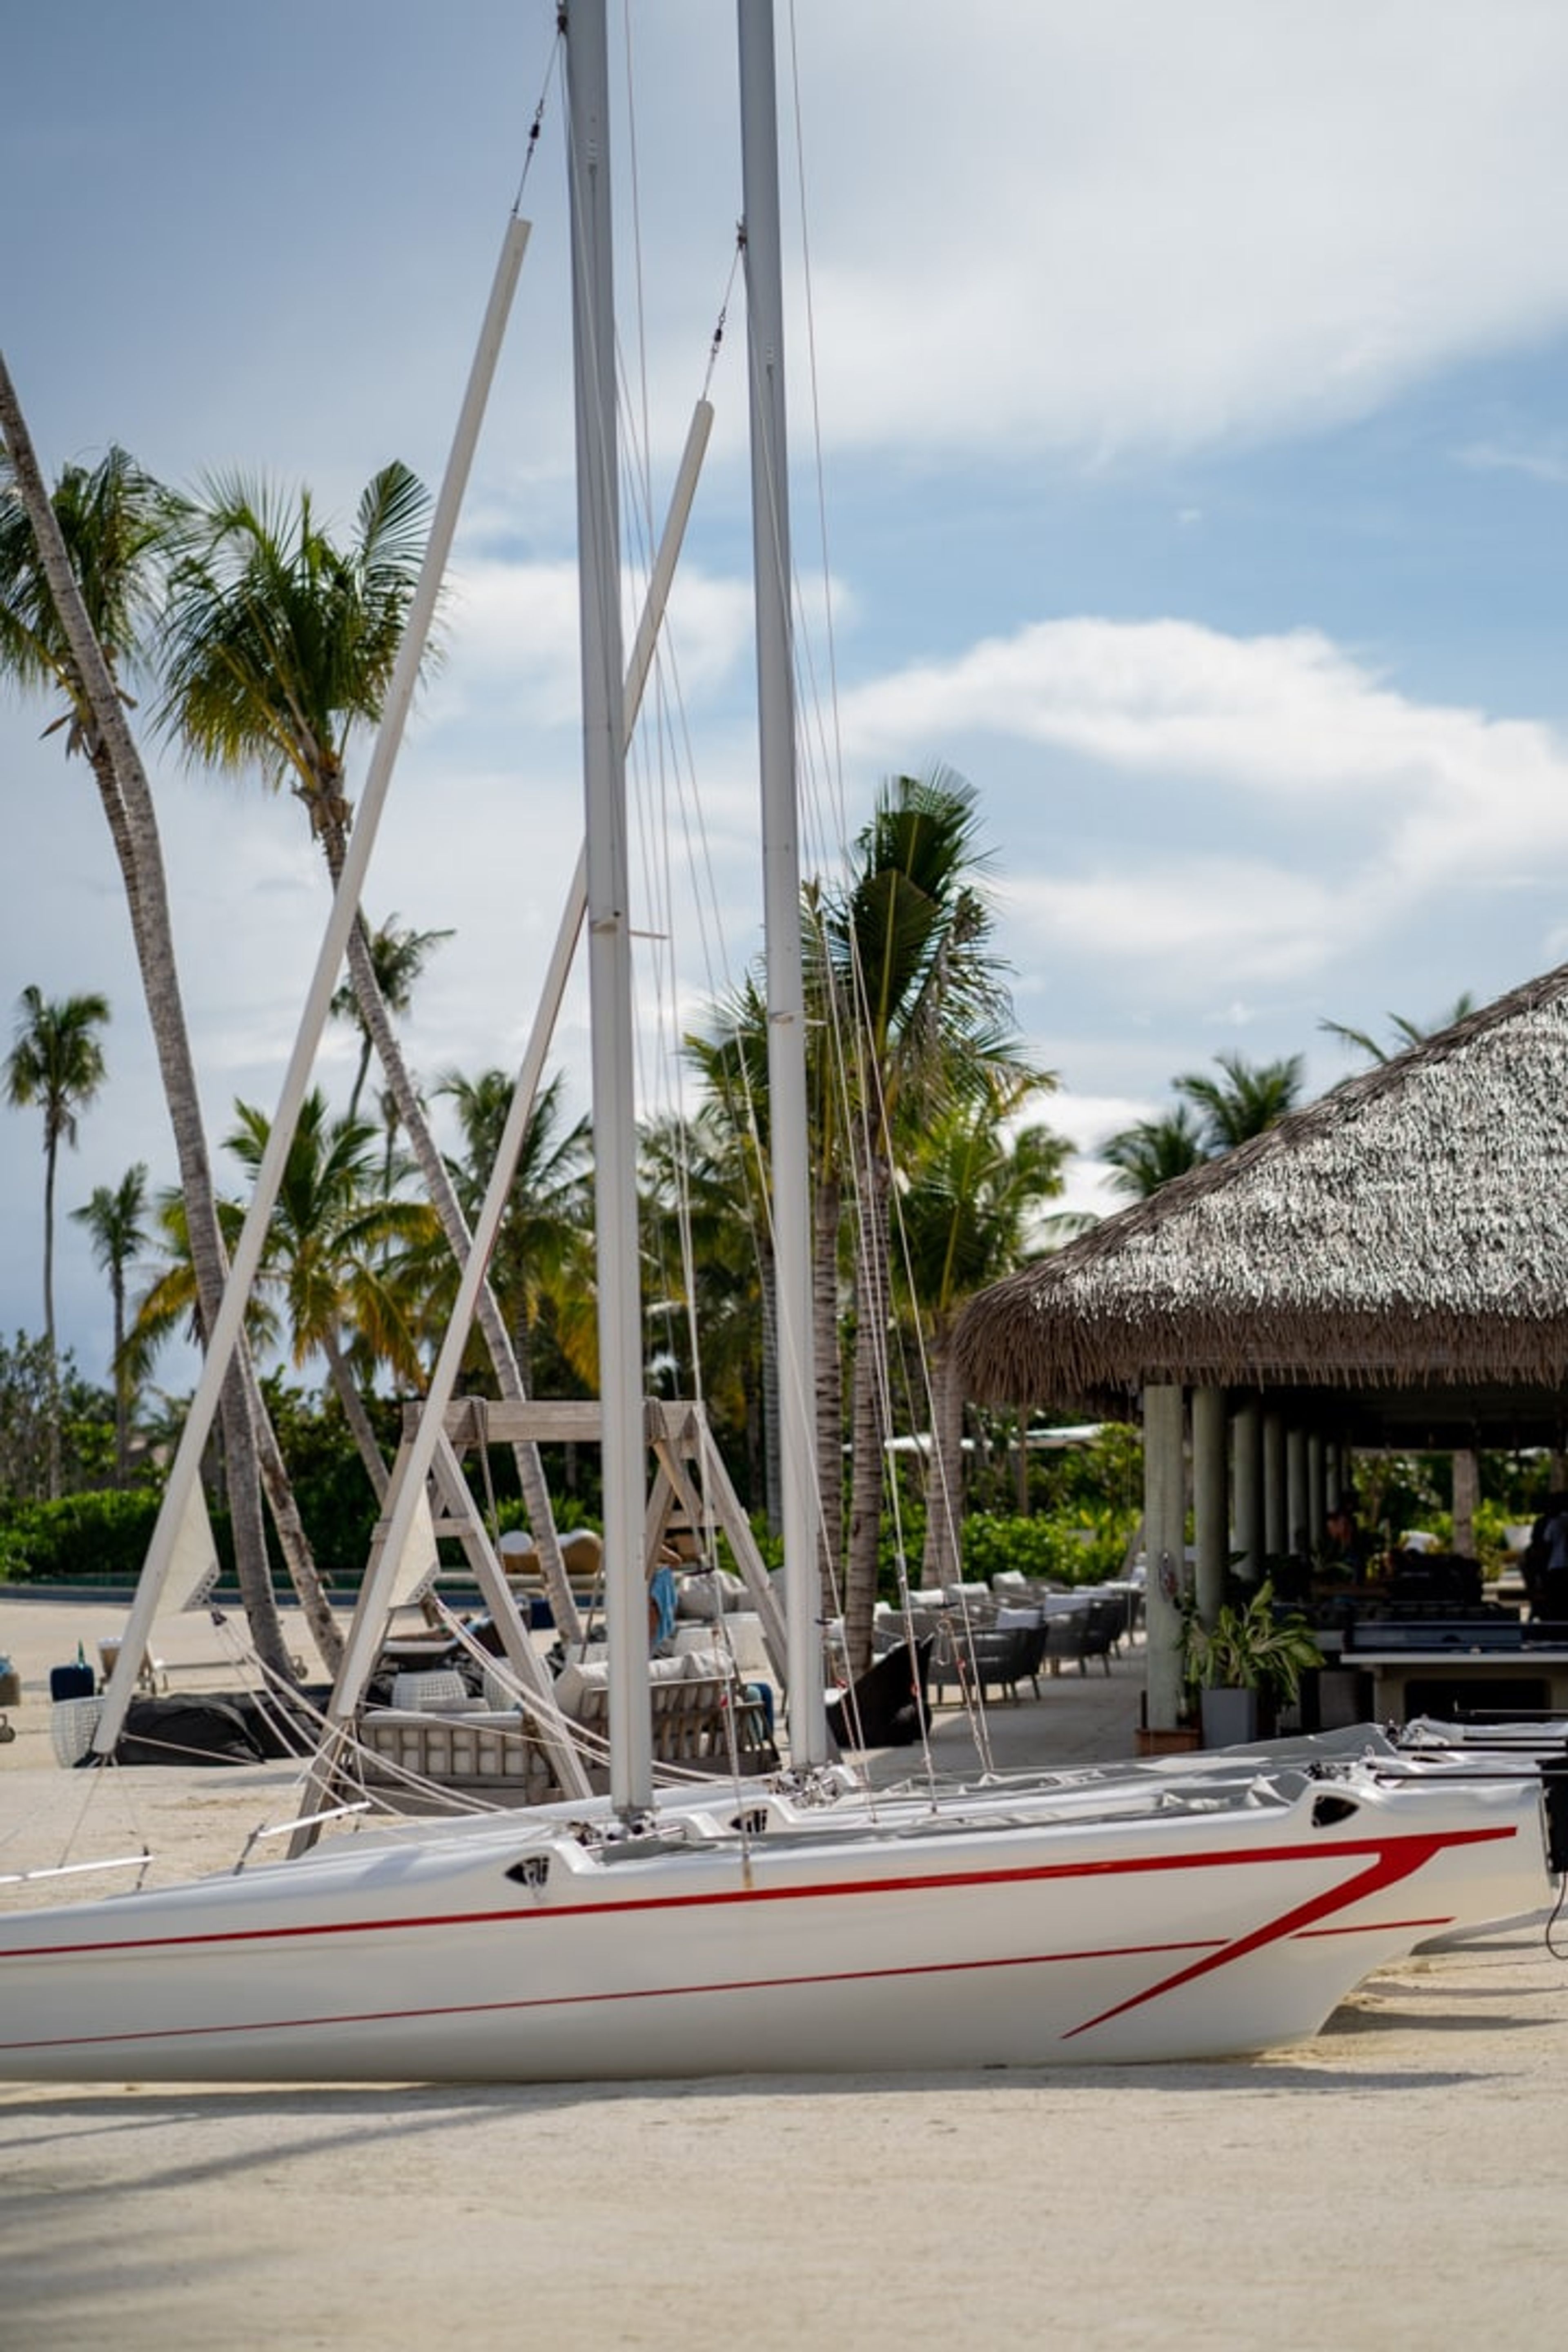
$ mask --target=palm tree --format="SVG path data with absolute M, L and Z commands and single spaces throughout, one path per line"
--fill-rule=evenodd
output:
M 296 1369 L 319 1351 L 375 1492 L 384 1496 L 388 1477 L 350 1360 L 356 1349 L 373 1365 L 385 1365 L 411 1389 L 421 1385 L 422 1370 L 416 1331 L 398 1277 L 396 1254 L 428 1242 L 432 1213 L 426 1205 L 388 1197 L 380 1189 L 373 1166 L 375 1129 L 354 1118 L 331 1120 L 323 1094 L 314 1088 L 302 1103 L 273 1210 L 259 1281 L 281 1299 Z M 259 1108 L 238 1103 L 237 1126 L 226 1144 L 254 1180 L 267 1150 L 271 1122 Z
M 170 1339 L 183 1334 L 199 1342 L 202 1332 L 201 1303 L 185 1198 L 180 1187 L 161 1188 L 152 1204 L 156 1249 L 142 1289 L 135 1300 L 123 1349 L 130 1378 L 139 1386 L 147 1382 L 158 1352 Z M 283 1337 L 277 1305 L 258 1285 L 246 1302 L 245 1325 L 247 1346 L 256 1356 L 273 1353 Z M 216 1209 L 226 1249 L 237 1243 L 245 1211 L 235 1200 L 219 1197 Z
M 19 1000 L 13 1045 L 5 1066 L 6 1098 L 14 1108 L 40 1107 L 43 1114 L 45 1162 L 44 1278 L 45 1338 L 51 1355 L 56 1349 L 53 1275 L 55 1195 L 58 1150 L 62 1140 L 73 1148 L 78 1142 L 79 1114 L 94 1101 L 106 1075 L 105 1057 L 96 1032 L 110 1019 L 108 999 L 97 992 L 47 1003 L 36 984 L 27 986 Z
M 507 1320 L 520 1372 L 531 1389 L 535 1381 L 535 1352 L 542 1324 L 546 1318 L 564 1369 L 587 1386 L 597 1377 L 597 1333 L 587 1177 L 592 1128 L 586 1116 L 563 1124 L 564 1074 L 557 1073 L 541 1087 L 524 1127 L 512 1181 L 490 1263 L 489 1281 Z M 452 1101 L 462 1131 L 466 1156 L 447 1163 L 464 1216 L 478 1216 L 510 1108 L 513 1083 L 507 1072 L 491 1067 L 471 1079 L 455 1069 L 441 1076 L 434 1092 Z
M 23 688 L 62 694 L 68 751 L 80 751 L 91 767 L 121 869 L 188 1212 L 205 1328 L 216 1318 L 226 1270 L 198 1093 L 179 985 L 159 832 L 146 774 L 129 728 L 117 669 L 136 658 L 153 601 L 158 555 L 171 522 L 172 496 L 121 450 L 111 450 L 94 470 L 68 467 L 52 499 L 46 488 L 8 373 L 0 360 L 0 426 L 8 457 L 0 470 L 0 666 Z M 259 1502 L 263 1479 L 288 1564 L 325 1663 L 333 1666 L 342 1645 L 313 1563 L 249 1356 L 242 1348 L 223 1390 L 224 1453 L 242 1597 L 258 1654 L 276 1674 L 293 1674 L 272 1593 Z
M 952 1102 L 924 1132 L 905 1167 L 898 1207 L 899 1267 L 921 1320 L 932 1437 L 922 1584 L 936 1587 L 957 1580 L 960 1554 L 958 1536 L 963 1395 L 951 1348 L 958 1311 L 970 1296 L 1009 1273 L 1020 1261 L 1031 1213 L 1062 1190 L 1067 1141 L 1037 1125 L 1013 1131 L 1012 1124 L 1029 1097 L 1056 1085 L 1046 1073 L 1011 1082 L 989 1071 L 977 1092 Z
M 1394 1013 L 1387 1015 L 1396 1040 L 1391 1047 L 1382 1047 L 1369 1033 L 1330 1020 L 1320 1021 L 1320 1028 L 1360 1050 L 1371 1064 L 1382 1065 L 1402 1051 L 1425 1042 L 1427 1037 L 1463 1020 L 1476 1008 L 1472 992 L 1465 991 L 1458 997 L 1450 1010 L 1425 1026 Z
M 1224 1077 L 1216 1080 L 1200 1073 L 1178 1076 L 1173 1083 L 1174 1090 L 1201 1113 L 1205 1156 L 1215 1156 L 1267 1130 L 1295 1107 L 1300 1096 L 1304 1066 L 1300 1054 L 1265 1064 L 1248 1064 L 1240 1055 L 1230 1054 L 1215 1056 Z
M 845 890 L 822 898 L 823 955 L 843 1034 L 852 1047 L 847 1083 L 857 1181 L 856 1324 L 851 1423 L 850 1521 L 845 1601 L 846 1641 L 850 1672 L 858 1675 L 869 1663 L 880 1528 L 887 1356 L 891 1318 L 889 1220 L 899 1138 L 929 1126 L 954 1097 L 983 1084 L 984 1074 L 1020 1079 L 1035 1076 L 1008 1031 L 1011 1009 L 1001 962 L 991 950 L 993 916 L 974 880 L 981 866 L 973 786 L 941 768 L 923 778 L 897 777 L 882 787 Z
M 138 1161 L 125 1173 L 118 1186 L 96 1186 L 88 1202 L 69 1213 L 89 1232 L 95 1263 L 108 1275 L 111 1295 L 113 1339 L 111 1360 L 115 1409 L 115 1486 L 124 1487 L 129 1475 L 129 1431 L 135 1385 L 125 1352 L 127 1274 L 146 1244 L 147 1166 Z
M 1201 1163 L 1205 1157 L 1203 1130 L 1185 1106 L 1162 1118 L 1142 1121 L 1112 1136 L 1102 1148 L 1101 1156 L 1117 1172 L 1114 1181 L 1118 1190 L 1146 1198 L 1173 1178 Z
M 455 935 L 449 929 L 423 931 L 398 929 L 395 912 L 369 936 L 369 954 L 379 989 L 390 1012 L 401 1017 L 409 1012 L 414 989 L 433 948 Z M 360 1098 L 374 1049 L 374 1040 L 362 1016 L 352 981 L 340 987 L 331 999 L 330 1011 L 337 1018 L 352 1021 L 361 1031 L 361 1051 L 346 1114 L 351 1120 L 357 1115 Z M 389 1124 L 387 1150 L 390 1157 L 395 1124 Z
M 772 1233 L 767 1006 L 760 972 L 752 971 L 727 1000 L 714 1008 L 706 1032 L 688 1034 L 684 1048 L 703 1081 L 704 1096 L 690 1127 L 702 1136 L 703 1191 L 728 1194 L 730 1215 L 724 1255 L 733 1261 L 737 1242 L 745 1260 L 747 1289 L 753 1292 L 760 1336 L 759 1389 L 761 1410 L 762 1493 L 770 1533 L 781 1532 L 783 1517 L 775 1271 Z M 841 1512 L 823 1483 L 823 1586 L 827 1615 L 837 1613 L 835 1589 Z M 680 1139 L 672 1135 L 666 1155 L 672 1171 L 681 1167 Z M 819 1366 L 817 1437 L 819 1453 L 823 1440 Z M 837 1369 L 837 1339 L 834 1329 L 828 1360 Z M 819 1139 L 812 1136 L 812 1164 L 820 1164 Z M 808 1053 L 821 1024 L 807 1024 Z M 824 1461 L 837 1462 L 837 1449 Z
M 640 1132 L 641 1223 L 650 1307 L 649 1349 L 665 1369 L 666 1392 L 701 1398 L 716 1435 L 747 1461 L 751 1491 L 765 1486 L 764 1390 L 773 1322 L 770 1297 L 771 1255 L 763 1252 L 759 1221 L 747 1212 L 745 1175 L 738 1165 L 735 1132 L 723 1106 L 709 1098 L 687 1115 L 649 1121 Z
M 163 721 L 192 755 L 228 772 L 257 766 L 271 789 L 288 788 L 301 801 L 335 887 L 342 873 L 352 810 L 346 793 L 347 752 L 356 726 L 379 715 L 415 587 L 426 527 L 428 497 L 414 474 L 395 461 L 378 471 L 361 496 L 352 544 L 340 549 L 318 524 L 308 491 L 293 506 L 279 494 L 234 478 L 211 483 L 206 501 L 187 517 L 165 618 Z M 370 934 L 361 913 L 351 929 L 347 961 L 359 1014 L 371 1038 L 426 1189 L 458 1264 L 467 1260 L 471 1235 L 405 1059 L 372 957 Z M 536 1445 L 515 1448 L 526 1507 L 568 1636 L 577 1628 Z M 504 1399 L 520 1402 L 526 1392 L 502 1317 L 488 1281 L 481 1286 L 477 1314 Z

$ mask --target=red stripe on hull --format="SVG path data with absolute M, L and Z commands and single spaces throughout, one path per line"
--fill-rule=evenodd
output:
M 796 1885 L 722 1889 L 679 1895 L 638 1895 L 584 1904 L 513 1906 L 497 1910 L 433 1914 L 27 1947 L 0 1953 L 0 1967 L 6 1961 L 267 1942 L 333 1936 L 375 1934 L 526 1921 L 540 1925 L 589 1916 L 679 1911 L 683 1909 L 966 1890 L 987 1885 L 1019 1885 L 1368 1855 L 1380 1866 L 1352 1881 L 1352 1892 L 1396 1883 L 1441 1851 L 1513 1837 L 1512 1826 L 1413 1836 L 1262 1847 L 1238 1852 L 1217 1850 L 871 1880 L 805 1882 Z M 1339 1906 L 1337 1895 L 1319 1899 L 1331 1909 Z

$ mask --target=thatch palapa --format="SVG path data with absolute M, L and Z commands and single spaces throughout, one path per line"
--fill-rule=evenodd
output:
M 1122 1411 L 1148 1382 L 1355 1391 L 1384 1418 L 1443 1417 L 1466 1425 L 1476 1442 L 1557 1442 L 1568 1363 L 1568 966 L 1562 967 L 1336 1088 L 1253 1140 L 1178 1179 L 971 1302 L 957 1335 L 969 1392 L 982 1400 Z

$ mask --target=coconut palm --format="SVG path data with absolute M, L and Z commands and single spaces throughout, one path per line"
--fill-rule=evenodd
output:
M 535 1353 L 542 1325 L 547 1320 L 563 1370 L 589 1387 L 597 1378 L 597 1330 L 587 1177 L 591 1142 L 591 1123 L 585 1116 L 566 1124 L 563 1114 L 564 1075 L 558 1072 L 541 1087 L 525 1123 L 507 1202 L 491 1257 L 489 1278 L 507 1320 L 520 1372 L 531 1388 L 535 1379 Z M 465 1217 L 478 1215 L 510 1110 L 513 1080 L 498 1067 L 471 1078 L 453 1069 L 437 1079 L 435 1093 L 452 1101 L 462 1131 L 465 1156 L 447 1162 Z
M 1215 1057 L 1223 1075 L 1218 1080 L 1201 1073 L 1184 1075 L 1173 1080 L 1173 1089 L 1200 1113 L 1205 1156 L 1215 1157 L 1268 1129 L 1299 1102 L 1303 1071 L 1302 1056 L 1297 1055 L 1264 1064 L 1249 1064 L 1238 1054 L 1224 1054 Z
M 994 1077 L 1024 1079 L 1034 1075 L 1012 1037 L 1005 968 L 991 947 L 994 919 L 976 880 L 982 867 L 973 787 L 940 768 L 923 778 L 898 777 L 884 785 L 857 847 L 857 860 L 843 891 L 822 898 L 823 952 L 840 1034 L 850 1044 L 846 1095 L 851 1108 L 858 1228 L 855 1284 L 856 1328 L 851 1422 L 850 1521 L 845 1599 L 846 1641 L 850 1671 L 858 1674 L 868 1664 L 878 1568 L 884 1437 L 888 1434 L 886 1366 L 891 1318 L 889 1214 L 900 1136 L 928 1127 L 953 1098 Z
M 95 1186 L 88 1202 L 71 1211 L 71 1218 L 88 1231 L 95 1262 L 109 1277 L 111 1299 L 113 1338 L 111 1361 L 115 1409 L 115 1486 L 124 1487 L 129 1473 L 129 1432 L 135 1386 L 125 1353 L 127 1284 L 128 1272 L 147 1244 L 147 1166 L 138 1161 L 124 1174 L 118 1186 Z
M 1362 1052 L 1370 1064 L 1382 1065 L 1407 1048 L 1423 1043 L 1431 1035 L 1458 1023 L 1476 1009 L 1472 992 L 1462 992 L 1449 1010 L 1429 1024 L 1420 1024 L 1403 1015 L 1390 1013 L 1386 1016 L 1394 1034 L 1394 1044 L 1384 1048 L 1367 1032 L 1330 1020 L 1321 1021 L 1319 1027 Z
M 395 912 L 368 936 L 370 960 L 382 996 L 391 1013 L 402 1017 L 409 1011 L 415 986 L 433 949 L 455 935 L 449 929 L 423 931 L 399 928 Z M 361 1049 L 346 1114 L 351 1119 L 357 1116 L 360 1099 L 374 1048 L 374 1041 L 362 1016 L 352 981 L 342 985 L 331 998 L 330 1011 L 337 1018 L 352 1021 L 360 1031 Z M 395 1126 L 389 1125 L 387 1150 L 390 1157 Z
M 55 1198 L 58 1152 L 61 1142 L 76 1147 L 80 1112 L 94 1100 L 105 1076 L 104 1054 L 96 1031 L 110 1018 L 108 999 L 95 992 L 48 1003 L 36 985 L 27 986 L 19 1000 L 14 1042 L 5 1066 L 5 1097 L 14 1108 L 39 1107 L 43 1113 L 45 1167 L 43 1266 L 45 1341 L 51 1362 L 58 1355 L 54 1297 Z M 52 1500 L 59 1495 L 61 1468 L 58 1415 L 52 1417 L 47 1491 Z
M 685 1049 L 702 1079 L 705 1095 L 691 1123 L 693 1143 L 701 1135 L 702 1192 L 728 1193 L 730 1212 L 724 1256 L 732 1260 L 737 1249 L 744 1264 L 746 1289 L 753 1296 L 760 1344 L 758 1376 L 762 1422 L 760 1482 L 770 1533 L 780 1533 L 783 1518 L 775 1275 L 770 1202 L 770 1113 L 767 1008 L 760 975 L 752 971 L 712 1013 L 707 1031 L 687 1036 Z M 683 1137 L 672 1129 L 663 1155 L 671 1171 L 667 1187 L 673 1202 L 683 1185 Z M 678 1286 L 683 1297 L 696 1286 L 682 1279 Z M 831 1360 L 837 1365 L 837 1345 L 834 1334 Z
M 721 1105 L 710 1098 L 682 1117 L 668 1116 L 645 1124 L 639 1137 L 642 1244 L 649 1299 L 649 1354 L 667 1393 L 701 1397 L 710 1424 L 731 1454 L 744 1457 L 752 1493 L 766 1486 L 763 1387 L 772 1336 L 771 1258 L 760 1248 L 761 1228 L 747 1210 L 733 1129 Z
M 94 1101 L 107 1072 L 103 1049 L 96 1032 L 111 1017 L 107 997 L 93 992 L 49 1003 L 36 985 L 27 986 L 19 999 L 13 1044 L 5 1064 L 5 1097 L 14 1108 L 40 1108 L 44 1118 L 45 1203 L 43 1278 L 46 1340 L 52 1351 L 56 1344 L 53 1281 L 55 1201 L 58 1152 L 62 1141 L 74 1149 L 78 1142 L 80 1113 Z
M 182 1336 L 199 1341 L 202 1330 L 200 1295 L 184 1193 L 179 1187 L 160 1188 L 153 1202 L 153 1242 L 144 1285 L 133 1301 L 123 1351 L 130 1377 L 139 1386 L 147 1383 L 159 1352 L 169 1340 Z M 248 1349 L 263 1357 L 278 1351 L 284 1337 L 277 1303 L 258 1286 L 246 1301 L 245 1328 Z M 235 1199 L 220 1197 L 216 1205 L 226 1248 L 233 1249 L 244 1223 L 244 1209 Z
M 0 469 L 0 667 L 23 688 L 62 696 L 68 751 L 80 751 L 92 770 L 121 869 L 190 1221 L 205 1328 L 216 1318 L 226 1272 L 198 1094 L 179 985 L 159 834 L 150 787 L 124 713 L 129 701 L 118 672 L 136 661 L 157 589 L 157 559 L 174 509 L 171 495 L 121 450 L 111 450 L 96 468 L 67 467 L 52 499 L 45 486 L 8 373 L 0 361 L 0 428 L 8 456 Z M 289 1568 L 325 1662 L 334 1665 L 340 1644 L 247 1353 L 241 1348 L 221 1394 L 225 1459 L 242 1598 L 258 1651 L 274 1673 L 292 1675 L 272 1591 L 259 1498 L 263 1480 Z
M 214 481 L 184 529 L 165 618 L 163 720 L 193 757 L 234 772 L 256 767 L 269 788 L 289 790 L 300 800 L 335 887 L 342 875 L 352 809 L 347 794 L 347 756 L 355 728 L 376 718 L 387 689 L 416 579 L 426 528 L 428 496 L 410 470 L 396 461 L 380 469 L 361 495 L 352 542 L 340 548 L 319 524 L 308 491 L 295 500 L 237 477 Z M 372 959 L 370 932 L 361 914 L 351 928 L 347 961 L 355 999 L 425 1186 L 457 1261 L 466 1262 L 471 1236 L 404 1055 Z M 567 1634 L 578 1630 L 536 1445 L 516 1447 L 525 1505 Z M 526 1392 L 502 1316 L 488 1281 L 481 1286 L 477 1313 L 503 1398 L 521 1402 Z
M 279 1300 L 296 1369 L 319 1352 L 376 1494 L 384 1495 L 388 1477 L 350 1360 L 357 1352 L 372 1366 L 384 1365 L 411 1389 L 422 1384 L 417 1335 L 398 1276 L 398 1254 L 427 1244 L 434 1214 L 426 1205 L 383 1193 L 374 1164 L 375 1129 L 353 1118 L 332 1120 L 321 1089 L 312 1089 L 302 1103 L 273 1208 L 258 1281 Z M 254 1180 L 267 1150 L 271 1122 L 264 1111 L 242 1102 L 226 1146 Z
M 957 1580 L 963 1393 L 951 1346 L 958 1312 L 970 1296 L 1015 1269 L 1022 1257 L 1031 1216 L 1042 1202 L 1060 1194 L 1068 1144 L 1040 1125 L 1016 1129 L 1016 1118 L 1033 1096 L 1056 1085 L 1047 1074 L 1010 1080 L 990 1071 L 976 1092 L 958 1097 L 926 1129 L 904 1165 L 898 1202 L 896 1264 L 919 1318 L 931 1409 L 931 1446 L 922 1583 L 929 1587 Z
M 1117 1171 L 1113 1181 L 1119 1190 L 1144 1199 L 1174 1177 L 1201 1163 L 1206 1156 L 1203 1130 L 1185 1105 L 1162 1118 L 1142 1121 L 1112 1136 L 1102 1148 L 1101 1156 Z

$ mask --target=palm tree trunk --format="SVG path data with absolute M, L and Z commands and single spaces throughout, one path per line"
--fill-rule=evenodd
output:
M 226 1265 L 217 1223 L 206 1150 L 177 979 L 161 850 L 151 792 L 113 681 L 88 618 L 7 370 L 0 358 L 0 425 L 62 627 L 71 649 L 80 701 L 93 715 L 89 751 L 125 886 L 143 987 L 174 1129 L 191 1243 L 206 1328 L 216 1316 Z M 241 1594 L 258 1654 L 274 1673 L 292 1678 L 267 1564 L 250 1394 L 260 1403 L 247 1354 L 240 1349 L 224 1386 L 222 1406 L 226 1459 Z
M 352 1435 L 379 1501 L 384 1500 L 389 1482 L 387 1470 L 362 1398 L 335 1335 L 327 1332 L 320 1341 L 331 1384 L 341 1404 Z
M 951 1348 L 951 1328 L 943 1318 L 931 1333 L 929 1355 L 932 1423 L 922 1582 L 928 1588 L 958 1581 L 961 1571 L 960 1528 L 962 1517 L 963 1386 Z
M 123 1361 L 126 1297 L 123 1263 L 116 1261 L 111 1273 L 111 1288 L 113 1342 L 112 1369 L 115 1422 L 115 1486 L 122 1491 L 128 1484 L 130 1402 L 127 1371 Z
M 50 1397 L 47 1433 L 47 1495 L 51 1501 L 59 1499 L 62 1481 L 61 1403 L 53 1289 L 55 1195 L 58 1138 L 52 1126 L 47 1127 L 45 1146 L 46 1162 L 43 1278 L 44 1283 L 45 1336 L 47 1354 Z
M 366 1034 L 363 1039 L 354 1078 L 348 1103 L 346 1117 L 351 1123 L 357 1118 L 358 1106 L 374 1049 L 371 1038 Z
M 352 926 L 347 948 L 350 974 L 363 1024 L 372 1039 L 429 1198 L 459 1267 L 467 1263 L 472 1236 L 407 1068 L 374 968 L 363 911 Z M 581 1637 L 581 1624 L 562 1555 L 538 1445 L 521 1441 L 513 1448 L 524 1501 L 558 1629 L 568 1642 Z M 476 1313 L 504 1402 L 525 1402 L 526 1391 L 502 1313 L 487 1278 L 479 1288 Z M 327 812 L 317 825 L 335 889 L 341 877 L 345 854 L 345 828 L 334 811 L 342 804 L 323 793 Z
M 860 1228 L 852 1405 L 850 1510 L 845 1619 L 847 1660 L 852 1678 L 867 1671 L 872 1659 L 871 1634 L 878 1584 L 886 1418 L 883 1405 L 890 1297 L 889 1171 L 880 1156 L 872 1152 L 860 1188 Z
M 174 940 L 153 795 L 113 681 L 89 623 L 5 360 L 0 360 L 0 427 L 70 654 L 82 705 L 92 712 L 89 756 L 122 875 L 139 966 L 172 1121 L 193 1254 L 207 1320 L 216 1312 L 226 1268 L 185 1021 L 174 960 Z M 246 1395 L 250 1357 L 238 1354 L 224 1389 L 224 1433 L 240 1593 L 258 1655 L 278 1675 L 292 1677 L 262 1537 L 254 1431 Z
M 135 918 L 143 982 L 174 1129 L 204 1328 L 210 1330 L 217 1316 L 229 1265 L 217 1223 L 216 1202 L 168 919 L 160 840 L 151 794 L 138 761 L 136 775 L 122 781 L 136 882 Z M 288 1570 L 324 1666 L 333 1675 L 342 1656 L 342 1640 L 312 1555 L 247 1340 L 241 1336 L 223 1392 L 226 1457 L 237 1551 L 245 1530 L 240 1582 L 254 1633 L 253 1602 L 277 1630 L 273 1654 L 258 1639 L 258 1651 L 277 1671 L 293 1675 L 272 1597 L 258 1499 L 253 1520 L 250 1497 L 265 1491 Z

